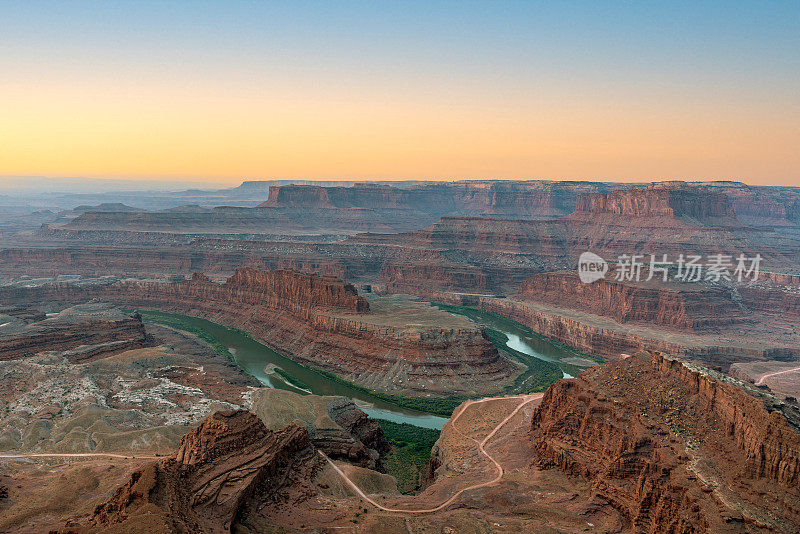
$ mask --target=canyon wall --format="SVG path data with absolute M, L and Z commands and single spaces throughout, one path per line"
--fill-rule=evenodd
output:
M 126 314 L 107 306 L 96 304 L 74 306 L 48 319 L 37 315 L 37 320 L 25 324 L 8 316 L 0 335 L 0 360 L 11 360 L 32 356 L 40 352 L 53 351 L 68 351 L 68 358 L 72 361 L 83 361 L 118 352 L 142 347 L 148 344 L 149 340 L 140 316 L 136 314 Z
M 644 350 L 665 352 L 700 361 L 715 368 L 726 370 L 733 363 L 739 361 L 764 360 L 795 361 L 799 355 L 797 348 L 751 343 L 745 338 L 729 341 L 714 336 L 708 337 L 683 336 L 655 331 L 641 327 L 618 324 L 608 319 L 545 304 L 484 296 L 448 293 L 430 293 L 429 298 L 446 304 L 472 306 L 515 320 L 533 331 L 584 352 L 614 360 Z
M 538 273 L 524 281 L 520 286 L 517 298 L 524 301 L 547 303 L 609 317 L 620 323 L 638 322 L 666 326 L 680 330 L 697 331 L 734 324 L 748 320 L 745 312 L 732 298 L 729 290 L 688 284 L 664 284 L 654 281 L 636 284 L 603 279 L 587 284 L 581 282 L 577 275 L 571 272 Z
M 600 498 L 627 516 L 634 531 L 653 532 L 698 532 L 749 531 L 764 528 L 779 532 L 793 532 L 800 527 L 800 489 L 800 438 L 796 424 L 800 417 L 795 407 L 780 405 L 790 411 L 793 423 L 773 407 L 775 401 L 750 395 L 739 386 L 723 382 L 721 378 L 656 353 L 638 355 L 583 372 L 577 379 L 561 380 L 549 388 L 532 418 L 532 437 L 541 467 L 553 467 L 587 479 Z
M 619 190 L 608 193 L 582 194 L 577 197 L 575 216 L 582 216 L 589 214 L 610 214 L 637 218 L 644 217 L 687 218 L 707 224 L 716 225 L 722 223 L 740 226 L 727 196 L 723 193 L 704 188 L 695 187 L 680 183 L 668 183 L 652 185 L 645 189 L 629 190 Z
M 782 317 L 796 320 L 800 320 L 800 293 L 788 291 L 776 288 L 762 287 L 743 287 L 738 290 L 743 302 L 750 309 L 770 314 L 776 314 Z
M 0 289 L 0 302 L 84 302 L 95 298 L 122 304 L 199 316 L 246 331 L 267 345 L 301 363 L 336 373 L 365 387 L 399 394 L 484 394 L 498 390 L 520 371 L 502 358 L 477 325 L 466 322 L 460 326 L 437 326 L 437 319 L 426 325 L 399 324 L 390 313 L 371 314 L 368 303 L 350 285 L 334 279 L 287 271 L 264 272 L 243 267 L 223 284 L 216 283 L 199 274 L 181 282 L 125 281 L 81 286 L 68 283 L 46 284 L 38 288 L 8 287 Z M 444 320 L 451 316 L 438 311 Z
M 610 190 L 607 184 L 587 182 L 502 181 L 457 182 L 416 184 L 401 187 L 373 184 L 357 184 L 351 187 L 328 187 L 308 185 L 287 185 L 270 187 L 268 200 L 261 207 L 300 208 L 312 210 L 322 208 L 397 209 L 411 210 L 429 217 L 437 218 L 448 215 L 478 215 L 486 217 L 503 217 L 525 219 L 551 219 L 572 213 L 578 193 Z

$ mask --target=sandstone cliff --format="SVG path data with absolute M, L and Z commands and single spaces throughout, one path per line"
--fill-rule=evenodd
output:
M 541 466 L 554 467 L 589 480 L 600 502 L 606 502 L 629 518 L 633 530 L 648 532 L 749 532 L 764 528 L 779 532 L 795 532 L 800 526 L 800 439 L 797 409 L 768 398 L 759 398 L 722 377 L 659 354 L 642 354 L 586 371 L 576 379 L 559 381 L 549 388 L 532 418 L 532 438 Z
M 636 218 L 647 217 L 681 220 L 690 224 L 699 224 L 718 226 L 727 225 L 740 226 L 728 198 L 725 194 L 705 188 L 694 187 L 681 182 L 654 184 L 645 189 L 613 191 L 609 193 L 587 194 L 578 195 L 574 217 L 583 217 L 587 214 L 601 215 L 606 214 Z
M 598 315 L 608 316 L 621 323 L 636 322 L 666 326 L 681 330 L 700 331 L 747 321 L 746 311 L 733 300 L 730 290 L 687 284 L 666 284 L 655 281 L 636 283 L 628 283 L 611 280 L 599 280 L 590 284 L 582 283 L 574 272 L 554 272 L 537 274 L 524 281 L 518 290 L 518 298 L 525 301 L 540 302 L 582 310 Z
M 47 284 L 38 288 L 7 287 L 0 290 L 0 302 L 48 301 L 79 302 L 95 299 L 198 316 L 243 329 L 264 343 L 302 363 L 334 372 L 369 388 L 404 394 L 485 394 L 500 389 L 519 373 L 519 369 L 502 358 L 477 325 L 431 308 L 428 304 L 396 303 L 385 307 L 381 313 L 370 311 L 368 302 L 350 285 L 334 279 L 286 271 L 263 272 L 247 268 L 238 270 L 226 283 L 216 283 L 199 274 L 181 282 L 123 281 L 101 285 Z M 424 323 L 419 320 L 426 315 L 431 316 Z
M 149 340 L 140 316 L 136 314 L 126 314 L 106 305 L 91 304 L 77 306 L 64 310 L 48 319 L 41 314 L 31 313 L 27 310 L 10 311 L 13 315 L 0 316 L 3 324 L 0 328 L 0 360 L 9 360 L 28 357 L 44 351 L 67 351 L 70 361 L 83 361 L 106 355 L 147 345 Z
M 582 192 L 595 192 L 609 189 L 607 184 L 587 182 L 501 181 L 472 181 L 466 182 L 415 184 L 403 187 L 373 184 L 356 184 L 351 187 L 328 187 L 308 185 L 283 185 L 270 187 L 268 200 L 261 207 L 317 209 L 324 208 L 350 208 L 384 210 L 391 209 L 404 210 L 419 213 L 422 219 L 431 218 L 435 219 L 447 215 L 478 215 L 492 217 L 510 217 L 524 219 L 547 219 L 566 215 L 573 211 L 577 195 Z
M 290 425 L 277 432 L 267 430 L 256 416 L 246 411 L 218 412 L 210 416 L 197 428 L 184 436 L 174 457 L 151 464 L 133 474 L 128 482 L 119 488 L 108 501 L 96 507 L 92 521 L 92 532 L 139 532 L 143 533 L 192 532 L 214 533 L 231 532 L 240 517 L 254 501 L 263 506 L 276 497 L 275 492 L 287 486 L 301 486 L 320 466 L 321 460 L 310 444 L 307 431 L 302 426 Z

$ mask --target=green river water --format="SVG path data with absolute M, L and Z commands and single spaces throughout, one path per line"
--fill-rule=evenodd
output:
M 403 422 L 426 428 L 441 429 L 448 418 L 403 408 L 337 381 L 332 380 L 287 358 L 239 331 L 201 318 L 158 312 L 159 315 L 177 318 L 186 323 L 207 333 L 230 351 L 238 365 L 266 386 L 303 393 L 344 396 L 350 398 L 371 417 L 390 420 L 399 423 Z M 524 353 L 547 361 L 556 362 L 562 357 L 574 354 L 561 345 L 528 335 L 523 327 L 517 327 L 515 323 L 504 320 L 497 325 L 491 316 L 485 316 L 479 321 L 506 334 L 509 347 Z M 292 384 L 273 371 L 277 367 L 306 387 L 302 388 Z

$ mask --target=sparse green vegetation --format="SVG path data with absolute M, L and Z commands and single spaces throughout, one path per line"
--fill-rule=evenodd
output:
M 407 446 L 411 448 L 415 454 L 426 461 L 429 459 L 431 449 L 438 439 L 440 435 L 440 430 L 425 428 L 407 423 L 399 423 L 382 419 L 376 419 L 382 428 L 387 439 L 391 443 L 400 446 Z
M 512 385 L 506 388 L 506 394 L 522 394 L 545 391 L 550 385 L 563 376 L 561 365 L 543 360 L 520 352 L 507 346 L 507 336 L 501 332 L 486 327 L 484 336 L 500 350 L 504 351 L 526 366 L 527 370 L 517 377 Z
M 420 490 L 425 467 L 430 459 L 431 449 L 440 435 L 440 431 L 420 427 L 406 423 L 397 423 L 386 420 L 378 419 L 377 421 L 381 426 L 387 439 L 393 447 L 391 452 L 384 457 L 383 464 L 389 474 L 396 478 L 399 490 L 403 493 L 413 493 Z
M 220 355 L 235 363 L 235 360 L 230 351 L 215 338 L 203 329 L 195 326 L 183 320 L 178 316 L 174 314 L 148 310 L 137 310 L 143 320 L 167 326 L 193 334 L 207 343 Z

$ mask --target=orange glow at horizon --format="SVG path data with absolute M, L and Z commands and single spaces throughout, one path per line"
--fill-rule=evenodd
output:
M 778 107 L 749 109 L 735 102 L 654 102 L 628 95 L 575 95 L 544 89 L 534 96 L 511 94 L 498 102 L 481 94 L 393 93 L 389 102 L 385 92 L 353 94 L 352 87 L 334 87 L 328 92 L 319 88 L 273 87 L 269 92 L 232 82 L 198 86 L 97 83 L 91 84 L 9 85 L 0 90 L 7 105 L 0 128 L 0 175 L 78 176 L 112 178 L 178 177 L 211 182 L 274 178 L 333 179 L 573 179 L 623 181 L 731 179 L 754 184 L 796 185 L 800 136 L 792 113 L 786 114 Z
M 800 11 L 796 2 L 692 2 L 676 6 L 664 3 L 548 2 L 202 2 L 128 2 L 70 3 L 46 0 L 17 3 L 0 18 L 3 41 L 0 57 L 0 175 L 181 180 L 236 183 L 244 179 L 396 180 L 465 179 L 577 179 L 602 181 L 735 180 L 753 184 L 800 185 Z

